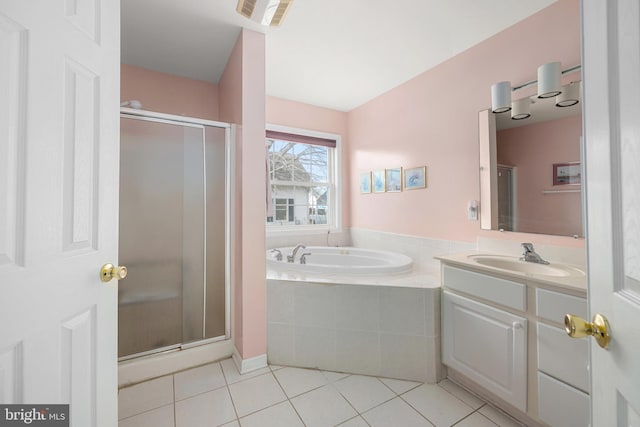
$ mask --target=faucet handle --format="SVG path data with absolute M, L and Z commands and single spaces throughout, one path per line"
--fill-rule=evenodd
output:
M 312 253 L 306 252 L 308 253 L 303 253 L 300 258 L 300 264 L 306 264 L 306 256 L 312 255 Z
M 535 252 L 534 245 L 531 243 L 521 243 L 521 245 L 523 248 L 525 253 L 534 252 Z

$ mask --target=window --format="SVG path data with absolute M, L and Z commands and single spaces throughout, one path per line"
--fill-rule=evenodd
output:
M 337 228 L 339 213 L 337 206 L 338 194 L 337 151 L 339 137 L 298 130 L 294 132 L 290 129 L 273 127 L 266 131 L 266 140 L 268 149 L 269 169 L 273 206 L 272 214 L 265 219 L 270 230 L 304 228 Z

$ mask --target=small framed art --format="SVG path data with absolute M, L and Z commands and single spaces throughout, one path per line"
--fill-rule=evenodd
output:
M 372 173 L 372 189 L 374 193 L 381 193 L 385 192 L 385 170 L 374 170 Z
M 371 193 L 372 188 L 371 185 L 372 181 L 371 180 L 371 172 L 360 173 L 360 193 L 362 194 L 366 194 Z
M 400 167 L 395 168 L 385 169 L 386 189 L 387 192 L 398 192 L 402 191 L 402 168 Z
M 553 164 L 553 185 L 565 185 L 569 184 L 574 185 L 579 185 L 581 182 L 581 171 L 580 162 L 569 162 L 567 163 L 559 163 Z
M 426 188 L 426 166 L 410 168 L 404 170 L 404 180 L 403 182 L 405 190 L 417 189 Z

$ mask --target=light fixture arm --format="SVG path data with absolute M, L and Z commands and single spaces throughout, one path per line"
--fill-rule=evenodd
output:
M 527 82 L 517 86 L 513 86 L 511 89 L 512 93 L 513 92 L 538 83 L 538 80 L 534 80 Z M 581 64 L 580 64 L 573 66 L 566 69 L 562 71 L 561 72 L 562 75 L 569 74 L 573 72 L 581 69 Z

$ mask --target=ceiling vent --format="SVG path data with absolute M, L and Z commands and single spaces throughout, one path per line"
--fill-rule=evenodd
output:
M 294 0 L 238 0 L 237 9 L 238 13 L 254 21 L 266 26 L 279 26 L 283 21 Z

